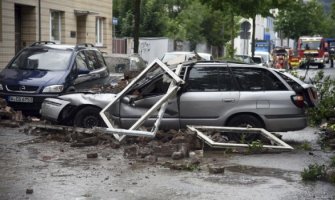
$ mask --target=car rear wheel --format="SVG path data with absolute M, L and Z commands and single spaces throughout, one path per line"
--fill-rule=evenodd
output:
M 264 128 L 264 125 L 262 121 L 256 117 L 252 115 L 244 114 L 239 115 L 235 116 L 231 119 L 230 119 L 226 125 L 230 127 L 241 127 L 260 128 Z M 251 133 L 244 136 L 239 136 L 235 134 L 236 135 L 232 137 L 233 140 L 240 141 L 245 140 L 248 142 L 254 141 L 260 139 L 260 134 L 255 133 Z
M 228 121 L 227 126 L 236 127 L 245 127 L 260 128 L 264 128 L 264 126 L 261 120 L 260 120 L 256 117 L 252 115 L 244 114 L 240 115 L 238 115 L 234 117 Z
M 78 127 L 89 128 L 91 128 L 97 126 L 101 127 L 105 125 L 99 114 L 99 113 L 101 110 L 101 109 L 94 107 L 86 107 L 82 109 L 75 115 L 74 121 L 74 125 Z

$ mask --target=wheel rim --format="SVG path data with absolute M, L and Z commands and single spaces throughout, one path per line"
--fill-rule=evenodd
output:
M 91 128 L 95 126 L 98 126 L 99 124 L 99 120 L 94 116 L 88 116 L 84 118 L 83 122 L 83 126 L 86 128 Z

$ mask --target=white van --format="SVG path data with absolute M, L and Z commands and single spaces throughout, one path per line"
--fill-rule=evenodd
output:
M 262 56 L 264 61 L 266 65 L 266 67 L 272 67 L 272 64 L 273 62 L 271 54 L 268 52 L 262 52 L 258 51 L 254 53 L 256 54 L 254 55 Z

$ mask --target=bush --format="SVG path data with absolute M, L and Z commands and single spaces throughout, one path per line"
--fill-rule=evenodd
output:
M 263 143 L 259 140 L 255 140 L 257 141 L 252 141 L 252 143 L 248 145 L 248 149 L 250 153 L 258 153 L 262 152 L 263 148 Z
M 324 180 L 326 176 L 326 169 L 325 165 L 311 164 L 310 164 L 306 170 L 306 167 L 302 173 L 301 171 L 301 176 L 303 180 L 308 181 Z
M 319 93 L 320 102 L 319 103 L 316 107 L 307 109 L 309 120 L 309 124 L 313 126 L 319 125 L 323 120 L 327 120 L 332 117 L 335 117 L 335 111 L 334 107 L 335 105 L 335 80 L 332 80 L 329 75 L 325 77 L 323 71 L 319 71 L 316 76 L 315 76 L 313 81 Z

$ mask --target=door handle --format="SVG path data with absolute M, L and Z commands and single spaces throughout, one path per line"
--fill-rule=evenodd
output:
M 235 99 L 231 98 L 225 98 L 227 99 L 223 99 L 223 101 L 228 103 L 231 102 L 235 102 Z

